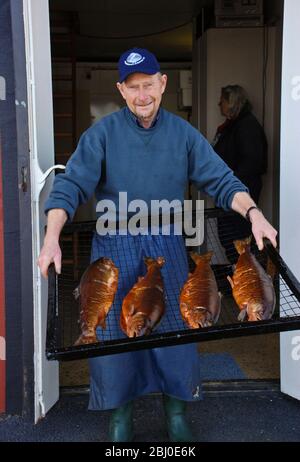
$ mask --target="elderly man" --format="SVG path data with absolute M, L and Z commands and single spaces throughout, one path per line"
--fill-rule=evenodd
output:
M 276 231 L 267 221 L 248 194 L 247 189 L 213 150 L 204 137 L 186 121 L 162 108 L 161 103 L 168 77 L 160 72 L 160 66 L 155 56 L 149 50 L 134 48 L 123 53 L 119 61 L 119 81 L 116 86 L 127 104 L 124 108 L 105 117 L 91 127 L 82 135 L 77 148 L 68 162 L 65 173 L 56 176 L 52 190 L 44 208 L 48 216 L 47 232 L 38 262 L 42 273 L 46 277 L 49 264 L 54 262 L 57 273 L 61 272 L 61 251 L 59 245 L 59 235 L 67 219 L 71 220 L 79 204 L 84 203 L 94 192 L 97 200 L 112 199 L 119 213 L 119 192 L 127 192 L 128 201 L 143 200 L 149 207 L 152 200 L 178 200 L 183 203 L 186 186 L 189 181 L 214 198 L 217 205 L 227 210 L 232 209 L 249 219 L 252 223 L 252 230 L 259 248 L 263 249 L 263 237 L 268 237 L 276 247 Z M 89 409 L 96 410 L 113 409 L 110 421 L 109 434 L 110 441 L 131 441 L 133 437 L 133 424 L 132 420 L 133 400 L 139 396 L 153 392 L 162 392 L 168 433 L 171 441 L 193 441 L 193 437 L 185 417 L 186 402 L 201 399 L 200 366 L 196 343 L 170 347 L 156 348 L 89 359 L 91 380 Z M 110 257 L 119 269 L 120 276 L 114 309 L 109 312 L 107 322 L 114 326 L 116 338 L 122 336 L 118 321 L 122 300 L 139 277 L 145 272 L 144 257 L 164 257 L 165 261 L 162 271 L 167 296 L 166 303 L 166 314 L 161 326 L 167 321 L 170 310 L 177 314 L 177 327 L 181 322 L 178 306 L 178 294 L 188 275 L 188 266 L 183 237 L 178 235 L 148 234 L 132 235 L 119 232 L 115 235 L 94 235 L 92 247 L 91 262 L 102 256 Z M 105 330 L 100 337 L 105 339 Z

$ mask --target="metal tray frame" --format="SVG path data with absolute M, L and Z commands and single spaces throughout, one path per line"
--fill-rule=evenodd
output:
M 238 322 L 229 324 L 196 329 L 187 329 L 157 334 L 152 334 L 149 336 L 136 338 L 120 339 L 84 345 L 58 348 L 59 322 L 58 312 L 59 308 L 58 303 L 58 276 L 55 271 L 54 265 L 50 265 L 48 273 L 48 311 L 46 341 L 46 356 L 48 360 L 59 360 L 63 361 L 83 359 L 85 358 L 153 348 L 220 339 L 288 331 L 296 330 L 300 329 L 300 316 L 286 317 L 281 317 L 264 321 L 246 322 Z M 279 254 L 273 247 L 269 241 L 265 239 L 265 250 L 277 269 L 278 272 L 297 300 L 300 305 L 300 283 Z M 206 216 L 213 217 L 219 216 L 219 212 L 214 209 L 210 209 L 205 211 Z M 91 225 L 86 223 L 82 224 L 83 228 Z

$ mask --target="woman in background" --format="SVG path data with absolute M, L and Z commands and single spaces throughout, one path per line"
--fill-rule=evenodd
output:
M 214 149 L 233 171 L 235 176 L 239 178 L 249 190 L 249 194 L 258 205 L 260 195 L 262 188 L 262 175 L 266 173 L 267 169 L 267 140 L 263 129 L 252 112 L 252 107 L 249 101 L 245 89 L 238 85 L 229 85 L 221 88 L 221 94 L 219 105 L 221 113 L 226 119 L 224 123 L 218 127 L 215 137 L 212 143 Z M 218 219 L 218 230 L 220 241 L 226 252 L 226 255 L 231 264 L 236 263 L 238 257 L 232 240 L 241 239 L 251 234 L 251 223 L 246 221 L 241 215 L 237 214 Z

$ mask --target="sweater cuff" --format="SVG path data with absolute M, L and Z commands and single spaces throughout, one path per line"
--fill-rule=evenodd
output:
M 44 213 L 47 215 L 50 209 L 62 209 L 66 212 L 68 217 L 67 221 L 68 223 L 72 222 L 73 218 L 75 214 L 75 210 L 63 201 L 57 201 L 46 201 L 46 203 L 44 209 Z
M 227 201 L 227 205 L 225 210 L 229 211 L 232 210 L 232 202 L 235 194 L 239 192 L 245 192 L 249 194 L 249 190 L 245 185 L 244 189 L 237 189 L 230 193 L 230 194 Z

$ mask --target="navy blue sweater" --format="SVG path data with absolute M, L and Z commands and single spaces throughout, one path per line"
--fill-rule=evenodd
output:
M 234 176 L 232 171 L 214 151 L 204 137 L 185 120 L 161 108 L 159 118 L 153 127 L 145 129 L 137 125 L 129 109 L 125 107 L 119 111 L 108 115 L 92 126 L 82 135 L 76 149 L 67 164 L 65 173 L 56 175 L 53 188 L 45 205 L 45 212 L 54 208 L 63 208 L 71 221 L 78 206 L 86 201 L 95 193 L 97 200 L 110 199 L 118 206 L 118 194 L 122 191 L 128 193 L 128 202 L 135 199 L 143 199 L 150 207 L 150 201 L 166 199 L 170 201 L 177 199 L 183 202 L 188 180 L 194 183 L 199 190 L 203 191 L 214 198 L 217 205 L 229 211 L 234 194 L 239 191 L 247 191 L 246 187 Z

